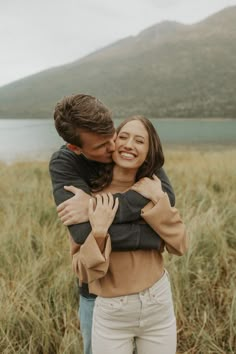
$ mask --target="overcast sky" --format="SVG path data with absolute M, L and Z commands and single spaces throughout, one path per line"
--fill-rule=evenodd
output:
M 142 30 L 164 20 L 174 20 L 184 23 L 195 23 L 228 6 L 236 5 L 236 0 L 0 0 L 0 86 L 36 72 L 73 61 L 93 51 L 130 35 L 136 35 Z

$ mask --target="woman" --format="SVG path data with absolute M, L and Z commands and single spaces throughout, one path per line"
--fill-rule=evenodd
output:
M 94 312 L 92 341 L 93 345 L 93 354 L 103 354 L 106 349 L 109 353 L 122 354 L 131 354 L 133 350 L 133 340 L 135 339 L 138 354 L 174 354 L 176 350 L 176 324 L 168 275 L 164 267 L 162 252 L 155 250 L 141 250 L 126 252 L 112 252 L 108 230 L 113 220 L 118 207 L 118 201 L 114 201 L 111 193 L 124 192 L 130 187 L 152 201 L 142 210 L 142 219 L 150 225 L 163 239 L 163 245 L 170 253 L 181 255 L 187 250 L 187 239 L 184 225 L 181 220 L 177 209 L 171 207 L 167 195 L 162 191 L 159 179 L 153 173 L 158 161 L 160 167 L 164 164 L 164 158 L 160 140 L 151 122 L 142 116 L 134 116 L 124 121 L 117 130 L 116 149 L 113 155 L 114 166 L 96 182 L 96 189 L 102 188 L 102 194 L 96 195 L 96 206 L 90 199 L 89 212 L 89 219 L 92 231 L 85 242 L 80 248 L 74 249 L 73 267 L 81 282 L 88 282 L 90 292 L 98 295 L 96 299 Z

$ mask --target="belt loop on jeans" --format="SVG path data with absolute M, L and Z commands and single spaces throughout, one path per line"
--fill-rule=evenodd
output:
M 124 305 L 125 304 L 128 302 L 128 297 L 126 294 L 124 297 L 123 295 L 120 299 L 120 303 L 121 301 Z
M 168 279 L 169 281 L 170 279 L 169 274 L 166 268 L 164 271 Z

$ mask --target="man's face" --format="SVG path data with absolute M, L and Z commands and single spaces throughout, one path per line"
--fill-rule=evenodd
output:
M 78 150 L 81 154 L 82 152 L 84 156 L 90 160 L 92 160 L 103 163 L 108 163 L 112 162 L 112 153 L 113 153 L 115 149 L 115 145 L 116 133 L 115 134 L 110 136 L 106 136 L 90 132 L 82 132 L 84 131 L 80 132 L 80 138 L 82 143 L 82 147 Z

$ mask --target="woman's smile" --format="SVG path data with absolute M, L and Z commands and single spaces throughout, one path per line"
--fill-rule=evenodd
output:
M 137 154 L 136 154 L 129 152 L 122 151 L 118 153 L 120 154 L 120 156 L 125 159 L 130 160 L 134 159 L 135 157 L 136 159 Z
M 128 122 L 122 127 L 117 136 L 115 143 L 115 151 L 113 154 L 113 160 L 117 166 L 124 168 L 130 168 L 136 170 L 141 166 L 146 159 L 149 147 L 149 138 L 148 133 L 143 123 L 137 120 L 133 120 Z

